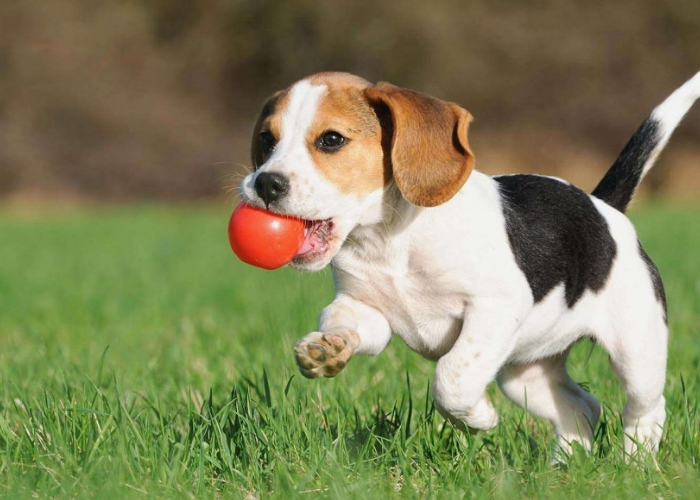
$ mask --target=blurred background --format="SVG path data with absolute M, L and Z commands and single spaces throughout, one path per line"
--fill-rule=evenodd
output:
M 27 0 L 0 2 L 0 199 L 10 202 L 20 200 L 104 200 L 112 202 L 163 199 L 189 200 L 222 197 L 248 165 L 249 132 L 264 97 L 311 73 L 326 70 L 350 71 L 373 81 L 384 80 L 462 104 L 475 116 L 471 137 L 478 168 L 489 173 L 531 171 L 562 176 L 590 190 L 649 111 L 700 68 L 700 4 L 697 0 L 537 1 L 477 0 L 315 2 L 308 0 Z M 700 192 L 700 114 L 695 109 L 679 131 L 646 185 L 647 193 L 690 198 Z

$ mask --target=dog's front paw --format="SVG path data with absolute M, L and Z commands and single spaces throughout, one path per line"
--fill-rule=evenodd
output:
M 297 363 L 302 374 L 308 378 L 316 378 L 320 376 L 333 377 L 343 369 L 359 344 L 359 335 L 351 330 L 340 330 L 332 332 L 314 332 L 307 335 L 298 342 L 295 347 L 295 354 Z

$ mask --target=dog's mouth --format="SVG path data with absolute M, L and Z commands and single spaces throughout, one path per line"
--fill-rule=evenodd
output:
M 331 218 L 323 220 L 305 220 L 305 238 L 301 248 L 292 261 L 295 264 L 305 264 L 317 260 L 326 254 L 330 248 L 330 240 L 333 235 L 333 230 L 334 224 Z

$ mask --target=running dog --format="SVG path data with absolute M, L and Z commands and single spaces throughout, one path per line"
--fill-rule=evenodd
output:
M 243 179 L 239 192 L 247 203 L 306 220 L 305 244 L 290 264 L 294 269 L 316 271 L 331 263 L 336 289 L 335 300 L 321 312 L 319 329 L 299 340 L 295 349 L 297 363 L 305 377 L 336 376 L 354 354 L 378 355 L 396 334 L 416 352 L 437 362 L 432 392 L 437 410 L 459 428 L 487 430 L 495 426 L 499 417 L 484 392 L 493 379 L 510 400 L 554 424 L 561 450 L 569 453 L 574 441 L 589 449 L 601 409 L 597 400 L 569 377 L 565 366 L 572 344 L 587 336 L 608 350 L 612 368 L 624 387 L 628 399 L 623 413 L 626 453 L 634 454 L 639 444 L 654 454 L 658 449 L 665 417 L 664 391 L 668 337 L 665 296 L 658 270 L 642 248 L 633 226 L 624 213 L 639 183 L 655 162 L 679 122 L 700 95 L 700 72 L 669 96 L 643 123 L 591 195 L 560 179 L 535 175 L 488 176 L 476 171 L 467 133 L 472 116 L 458 105 L 385 83 L 374 84 L 346 73 L 322 73 L 308 77 L 273 95 L 263 106 L 252 137 L 253 172 Z

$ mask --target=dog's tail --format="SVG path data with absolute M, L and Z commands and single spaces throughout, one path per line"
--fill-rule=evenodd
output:
M 666 145 L 676 127 L 693 104 L 700 96 L 700 71 L 674 92 L 664 101 L 656 107 L 631 138 L 614 163 L 591 194 L 604 201 L 621 212 L 625 211 L 637 188 L 643 178 L 652 167 L 659 155 Z

